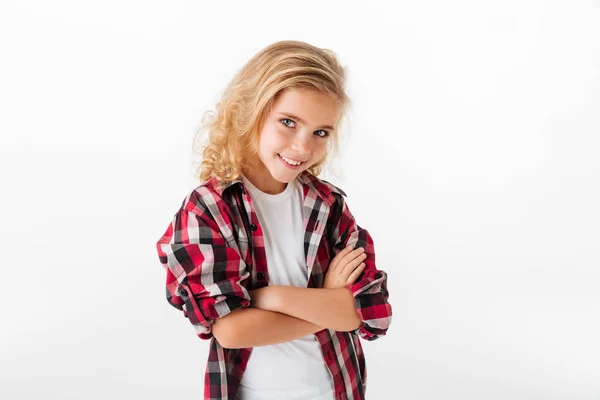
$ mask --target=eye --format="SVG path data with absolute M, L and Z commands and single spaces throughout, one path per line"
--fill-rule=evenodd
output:
M 288 118 L 282 118 L 284 119 L 280 119 L 280 123 L 281 121 L 285 126 L 290 127 L 292 126 L 290 126 L 283 121 L 289 121 L 293 123 L 294 121 Z
M 282 122 L 286 127 L 291 128 L 293 128 L 293 126 L 290 126 L 290 123 L 293 124 L 296 122 L 291 119 L 287 118 L 283 118 L 278 121 Z M 328 135 L 329 137 L 329 132 L 324 130 L 319 130 L 314 132 L 320 137 L 322 138 L 326 138 Z M 322 132 L 322 134 L 318 134 L 317 132 Z M 287 120 L 289 123 L 286 123 Z

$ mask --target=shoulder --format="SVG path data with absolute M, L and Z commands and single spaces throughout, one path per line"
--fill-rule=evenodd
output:
M 227 205 L 223 198 L 226 194 L 215 179 L 213 178 L 201 183 L 186 194 L 181 204 L 181 209 L 200 215 L 210 214 L 214 215 L 215 212 L 220 212 L 225 208 L 222 206 Z
M 196 229 L 208 227 L 214 232 L 210 235 L 218 233 L 228 242 L 235 240 L 236 224 L 234 216 L 237 212 L 233 206 L 235 200 L 231 198 L 236 192 L 238 188 L 238 184 L 234 182 L 222 187 L 216 179 L 212 178 L 207 181 L 203 182 L 192 190 L 188 192 L 180 206 L 179 213 L 184 212 L 194 214 L 197 218 L 189 220 L 193 221 L 189 227 Z

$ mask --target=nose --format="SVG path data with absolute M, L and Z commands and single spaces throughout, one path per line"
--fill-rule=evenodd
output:
M 310 136 L 305 134 L 299 133 L 295 138 L 291 146 L 294 151 L 296 151 L 299 156 L 307 156 L 310 152 L 311 140 Z

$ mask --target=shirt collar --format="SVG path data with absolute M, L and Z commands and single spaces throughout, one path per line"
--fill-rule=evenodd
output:
M 316 193 L 330 207 L 334 204 L 335 198 L 332 192 L 336 192 L 346 197 L 346 193 L 332 184 L 322 180 L 304 170 L 298 177 L 299 181 L 305 186 L 308 186 L 310 190 Z M 244 184 L 241 178 L 235 179 L 223 186 L 221 186 L 215 177 L 212 177 L 206 182 L 220 197 L 233 186 L 239 186 L 243 187 Z

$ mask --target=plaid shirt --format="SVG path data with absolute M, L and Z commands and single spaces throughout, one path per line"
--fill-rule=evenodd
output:
M 210 348 L 204 379 L 204 399 L 233 400 L 253 348 L 230 349 L 222 347 L 212 334 L 211 326 L 215 320 L 238 308 L 251 306 L 250 290 L 267 286 L 269 281 L 263 233 L 249 195 L 240 178 L 222 189 L 214 177 L 196 188 L 187 195 L 166 231 L 156 244 L 160 261 L 166 272 L 166 297 L 169 304 L 182 311 L 194 327 L 198 337 L 210 341 Z M 365 268 L 355 283 L 346 285 L 354 296 L 356 309 L 362 320 L 361 327 L 349 332 L 324 329 L 314 334 L 321 348 L 324 361 L 333 378 L 336 400 L 352 400 L 365 399 L 367 377 L 364 355 L 359 337 L 370 342 L 385 335 L 391 322 L 392 308 L 388 301 L 387 274 L 376 267 L 373 241 L 368 231 L 358 226 L 342 196 L 347 196 L 341 189 L 304 171 L 298 177 L 303 187 L 304 246 L 309 277 L 308 288 L 322 288 L 328 265 L 338 252 L 350 244 L 353 248 L 364 247 L 366 256 Z

